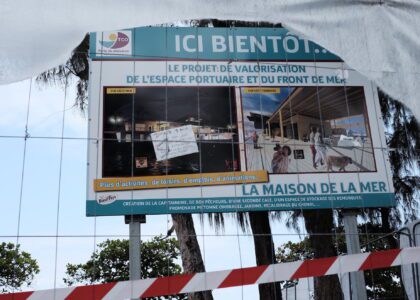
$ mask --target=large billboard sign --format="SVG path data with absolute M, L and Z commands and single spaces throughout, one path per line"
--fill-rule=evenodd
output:
M 187 213 L 334 208 L 382 207 L 395 204 L 376 87 L 373 83 L 345 65 L 340 59 L 316 44 L 296 36 L 284 29 L 270 28 L 165 28 L 151 27 L 91 34 L 91 72 L 89 94 L 89 130 L 87 216 L 141 214 Z

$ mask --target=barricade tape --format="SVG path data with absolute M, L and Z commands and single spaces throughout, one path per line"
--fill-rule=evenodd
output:
M 268 283 L 303 278 L 337 274 L 359 271 L 384 268 L 420 262 L 420 247 L 407 248 L 341 256 L 267 265 L 229 270 L 191 274 L 187 274 L 165 277 L 83 286 L 26 292 L 4 294 L 0 295 L 0 300 L 46 300 L 50 299 L 59 300 L 64 299 L 68 300 L 85 299 L 127 299 L 153 297 L 195 292 L 246 285 Z

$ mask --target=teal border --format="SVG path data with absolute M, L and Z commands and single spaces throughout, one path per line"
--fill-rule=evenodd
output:
M 290 210 L 301 209 L 355 208 L 374 207 L 391 207 L 396 205 L 395 196 L 393 193 L 370 193 L 368 194 L 335 194 L 313 195 L 287 196 L 245 197 L 224 197 L 202 198 L 198 199 L 192 198 L 158 199 L 148 199 L 118 200 L 112 203 L 105 205 L 98 204 L 95 200 L 88 200 L 86 208 L 86 216 L 110 216 L 140 214 L 156 214 L 189 213 L 230 212 Z M 210 204 L 214 202 L 224 202 L 229 203 L 237 200 L 236 206 Z M 201 201 L 207 205 L 216 205 L 211 207 L 203 207 L 203 204 L 197 204 L 197 201 Z M 254 206 L 246 206 L 252 204 Z
M 252 28 L 248 27 L 234 28 L 183 27 L 140 27 L 129 29 L 121 29 L 123 30 L 132 30 L 132 55 L 96 55 L 96 36 L 102 32 L 90 33 L 90 56 L 92 59 L 109 60 L 162 60 L 166 59 L 171 60 L 206 60 L 225 61 L 227 60 L 250 61 L 328 61 L 341 62 L 341 59 L 321 46 L 310 41 L 305 44 L 305 40 L 300 38 L 283 28 Z M 278 51 L 274 53 L 272 45 L 270 46 L 272 42 L 267 40 L 267 52 L 254 51 L 254 53 L 248 52 L 239 52 L 235 49 L 231 52 L 227 50 L 222 52 L 214 52 L 211 47 L 212 35 L 224 36 L 227 41 L 229 36 L 235 38 L 239 36 L 248 38 L 251 36 L 275 36 L 281 38 L 277 43 L 278 47 Z M 203 52 L 196 52 L 176 51 L 175 40 L 175 36 L 183 37 L 188 36 L 201 36 L 203 40 Z M 286 52 L 283 45 L 283 40 L 289 36 L 297 38 L 298 52 Z M 248 40 L 245 38 L 245 47 L 248 47 Z M 287 38 L 286 43 L 291 44 L 290 40 Z M 192 48 L 194 39 L 191 43 Z

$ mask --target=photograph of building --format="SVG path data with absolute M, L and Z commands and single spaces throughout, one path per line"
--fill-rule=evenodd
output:
M 105 94 L 104 105 L 104 117 L 103 132 L 104 136 L 103 151 L 103 177 L 138 176 L 211 172 L 235 171 L 240 169 L 238 149 L 238 128 L 236 118 L 236 109 L 233 90 L 228 87 L 200 88 L 172 87 L 155 87 L 151 88 L 137 88 L 134 94 Z M 151 133 L 179 127 L 191 124 L 200 152 L 170 159 L 157 162 L 151 138 Z
M 366 110 L 364 91 L 362 87 L 296 87 L 280 89 L 280 93 L 267 95 L 242 93 L 242 100 L 244 112 L 247 170 L 265 169 L 272 173 L 303 173 L 326 172 L 367 172 L 376 170 L 375 161 Z

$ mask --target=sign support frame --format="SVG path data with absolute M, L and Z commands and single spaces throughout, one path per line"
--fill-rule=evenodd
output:
M 125 224 L 129 224 L 129 279 L 132 281 L 141 279 L 141 224 L 146 222 L 146 215 L 125 215 Z
M 359 236 L 358 232 L 357 223 L 357 210 L 348 209 L 343 211 L 343 219 L 345 236 L 346 242 L 347 254 L 357 254 L 361 253 Z M 366 285 L 363 271 L 349 273 L 349 279 L 351 299 L 356 300 L 367 300 Z

